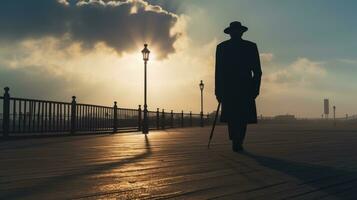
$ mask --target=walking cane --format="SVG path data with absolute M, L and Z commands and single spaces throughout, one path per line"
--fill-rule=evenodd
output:
M 209 139 L 208 146 L 208 150 L 210 147 L 210 145 L 213 135 L 217 120 L 219 111 L 220 109 L 221 104 L 220 101 L 217 107 L 217 111 L 216 112 L 214 121 L 212 127 Z

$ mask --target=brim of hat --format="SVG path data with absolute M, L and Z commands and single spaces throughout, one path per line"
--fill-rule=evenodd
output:
M 245 32 L 249 29 L 247 27 L 243 26 L 241 26 L 240 29 L 233 29 L 230 27 L 226 27 L 228 28 L 224 29 L 224 33 L 228 34 L 232 32 L 233 30 L 237 30 L 243 32 Z

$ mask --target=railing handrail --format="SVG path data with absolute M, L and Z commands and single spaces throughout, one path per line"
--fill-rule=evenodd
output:
M 33 101 L 47 103 L 63 104 L 67 104 L 67 105 L 71 104 L 70 102 L 66 102 L 49 100 L 38 99 L 26 98 L 14 97 L 10 97 L 10 100 L 21 101 Z M 111 106 L 106 106 L 94 104 L 82 103 L 77 103 L 77 105 L 84 106 L 91 106 L 96 107 L 107 108 L 109 109 L 114 107 Z M 183 112 L 184 115 L 200 116 L 200 114 L 198 113 Z M 116 109 L 123 110 L 137 111 L 137 109 L 131 108 L 127 108 L 119 107 Z M 168 110 L 164 112 L 171 115 L 171 111 L 168 109 L 163 109 L 166 110 Z M 181 116 L 182 112 L 174 112 L 172 114 L 180 114 Z M 156 113 L 158 111 L 152 110 L 147 111 L 150 112 Z M 0 96 L 0 99 L 3 99 L 3 96 Z M 170 112 L 166 112 L 168 111 Z M 161 111 L 160 112 L 161 114 Z
M 33 101 L 40 102 L 49 103 L 64 104 L 72 104 L 69 102 L 64 102 L 56 101 L 48 100 L 32 99 L 24 98 L 14 97 L 10 97 L 10 100 L 23 101 L 30 101 L 35 102 Z
M 95 107 L 106 108 L 111 109 L 114 107 L 106 106 L 98 105 L 90 104 L 80 103 L 75 104 L 78 106 L 78 105 L 81 106 L 88 106 Z
M 121 110 L 134 111 L 138 111 L 138 109 L 129 108 L 125 108 L 119 107 L 116 109 Z

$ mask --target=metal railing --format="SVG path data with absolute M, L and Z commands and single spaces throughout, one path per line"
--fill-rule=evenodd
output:
M 5 93 L 3 97 L 0 97 L 0 102 L 2 106 L 0 109 L 0 132 L 3 137 L 16 136 L 39 135 L 79 134 L 84 133 L 140 131 L 142 127 L 143 110 L 139 104 L 139 109 L 119 108 L 116 101 L 112 107 L 77 103 L 75 95 L 70 102 L 46 101 L 47 100 L 30 99 L 10 97 L 9 88 L 5 88 Z M 172 111 L 168 112 L 158 110 L 148 112 L 149 129 L 161 129 L 200 126 L 201 121 L 205 124 L 210 123 L 209 114 L 203 117 L 199 114 L 186 113 L 182 112 L 176 113 Z

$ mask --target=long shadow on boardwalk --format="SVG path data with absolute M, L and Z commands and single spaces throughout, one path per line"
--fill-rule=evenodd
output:
M 33 186 L 15 190 L 5 192 L 0 195 L 0 199 L 22 199 L 28 197 L 39 195 L 46 192 L 55 190 L 58 185 L 64 185 L 69 182 L 74 180 L 84 178 L 82 177 L 98 174 L 101 172 L 110 170 L 121 167 L 127 164 L 133 163 L 146 158 L 150 156 L 152 153 L 150 142 L 146 134 L 145 137 L 145 142 L 144 146 L 145 152 L 116 162 L 112 162 L 98 165 L 91 166 L 90 168 L 82 169 L 80 171 L 73 174 L 62 175 L 49 178 L 42 182 L 33 185 Z M 102 194 L 96 193 L 93 195 L 100 195 Z M 77 189 L 80 190 L 80 188 Z
M 286 189 L 285 189 L 279 193 L 286 195 L 288 194 L 286 198 L 291 198 L 300 197 L 306 195 L 313 195 L 314 192 L 318 192 L 320 191 L 332 196 L 339 198 L 346 198 L 346 193 L 355 197 L 357 197 L 357 193 L 353 192 L 353 188 L 357 188 L 357 172 L 353 171 L 337 169 L 332 167 L 318 165 L 284 160 L 265 156 L 257 155 L 252 153 L 246 152 L 242 155 L 245 155 L 256 160 L 259 164 L 263 166 L 296 178 L 302 181 L 296 185 Z M 304 190 L 301 192 L 297 192 L 294 190 L 299 190 L 299 186 L 303 187 L 304 185 L 308 185 L 314 188 L 309 191 Z M 313 198 L 312 196 L 307 199 Z M 348 198 L 352 198 L 350 195 Z
M 0 150 L 21 149 L 32 148 L 36 147 L 41 148 L 55 144 L 59 144 L 66 143 L 70 142 L 71 143 L 76 140 L 82 140 L 80 141 L 87 140 L 93 140 L 93 138 L 102 137 L 109 137 L 113 135 L 111 134 L 107 134 L 99 135 L 99 134 L 94 136 L 88 137 L 85 136 L 87 135 L 70 135 L 54 136 L 57 137 L 61 137 L 61 140 L 56 140 L 52 139 L 50 140 L 46 140 L 51 137 L 48 137 L 38 138 L 38 140 L 32 140 L 32 142 L 31 143 L 27 143 L 27 139 L 34 139 L 30 137 L 24 138 L 15 138 L 12 140 L 0 140 Z

